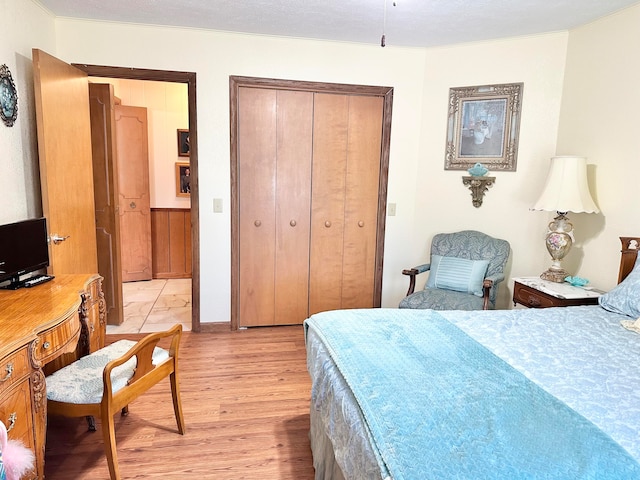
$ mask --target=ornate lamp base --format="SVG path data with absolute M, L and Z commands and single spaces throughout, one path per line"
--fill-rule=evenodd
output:
M 567 276 L 567 272 L 563 269 L 559 270 L 560 271 L 549 269 L 542 273 L 540 276 L 541 279 L 549 281 L 558 283 L 562 283 Z
M 558 283 L 561 283 L 568 274 L 561 266 L 561 261 L 569 251 L 573 242 L 573 237 L 572 233 L 573 227 L 563 212 L 557 212 L 558 216 L 548 225 L 549 231 L 546 237 L 546 247 L 553 260 L 552 266 L 546 271 L 540 275 L 542 279 Z

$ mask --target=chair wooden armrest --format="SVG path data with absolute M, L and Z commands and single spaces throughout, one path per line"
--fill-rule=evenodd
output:
M 415 289 L 416 277 L 419 274 L 429 270 L 431 265 L 427 263 L 428 264 L 424 264 L 408 269 L 404 269 L 402 272 L 403 275 L 407 275 L 410 277 L 410 281 L 409 288 L 407 292 L 406 296 L 408 296 L 413 293 L 414 293 Z
M 492 289 L 493 284 L 493 280 L 485 278 L 483 281 L 483 310 L 489 310 L 490 292 L 491 287 Z

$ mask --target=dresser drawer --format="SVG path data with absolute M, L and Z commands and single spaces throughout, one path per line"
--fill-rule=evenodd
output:
M 547 308 L 557 306 L 559 306 L 553 298 L 544 294 L 539 291 L 518 283 L 516 283 L 514 289 L 514 301 L 523 305 L 534 308 Z
M 19 381 L 28 375 L 30 371 L 30 365 L 27 346 L 6 357 L 0 361 L 0 393 L 5 390 L 14 383 Z
M 31 402 L 30 383 L 28 378 L 22 382 L 7 390 L 0 394 L 0 418 L 7 428 L 9 438 L 22 441 L 26 447 L 34 448 L 34 433 Z
M 35 355 L 37 360 L 44 363 L 60 354 L 60 352 L 68 352 L 74 350 L 80 333 L 80 321 L 78 312 L 74 312 L 57 326 L 45 331 L 38 335 L 39 341 L 37 346 Z

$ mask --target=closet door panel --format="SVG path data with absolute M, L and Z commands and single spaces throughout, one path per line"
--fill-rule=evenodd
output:
M 344 213 L 345 217 L 342 283 L 342 308 L 372 308 L 374 300 L 376 237 L 378 213 L 378 200 L 381 148 L 383 99 L 379 97 L 354 95 L 349 97 L 349 111 L 346 182 L 344 200 Z
M 314 105 L 313 174 L 311 235 L 310 256 L 310 284 L 309 315 L 322 311 L 342 308 L 342 287 L 344 216 L 344 200 L 347 154 L 349 97 L 344 95 L 324 94 L 315 94 Z
M 313 123 L 313 93 L 281 90 L 277 94 L 277 153 L 276 188 L 275 309 L 275 324 L 300 324 L 308 317 L 309 279 L 309 245 L 311 189 L 311 167 Z
M 276 90 L 243 87 L 239 89 L 238 96 L 239 121 L 238 125 L 239 191 L 239 232 L 241 240 L 239 251 L 239 292 L 240 326 L 273 325 L 275 316 L 274 295 L 275 262 L 274 258 L 275 242 L 276 141 Z

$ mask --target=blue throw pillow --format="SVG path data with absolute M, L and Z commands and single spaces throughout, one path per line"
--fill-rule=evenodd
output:
M 484 296 L 483 295 L 482 285 L 489 265 L 489 260 L 470 260 L 462 258 L 432 255 L 429 277 L 427 281 L 426 287 L 452 290 L 466 293 L 470 293 L 480 297 Z
M 598 301 L 600 305 L 607 310 L 629 316 L 635 319 L 640 317 L 640 254 L 636 260 L 633 270 L 629 274 L 624 280 L 610 291 L 600 296 Z

